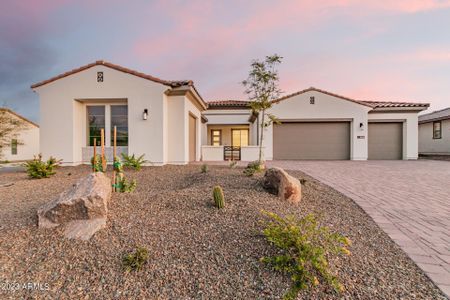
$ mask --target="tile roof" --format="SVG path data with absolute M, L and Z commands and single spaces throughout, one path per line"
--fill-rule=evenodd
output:
M 126 73 L 149 80 L 166 85 L 172 87 L 176 87 L 188 85 L 193 86 L 193 80 L 174 80 L 176 81 L 165 80 L 146 74 L 133 70 L 101 60 L 97 61 L 83 66 L 61 74 L 46 80 L 39 82 L 35 84 L 31 85 L 31 88 L 36 88 L 52 82 L 71 75 L 85 70 L 95 66 L 101 65 Z
M 273 101 L 273 103 L 277 103 L 290 98 L 307 92 L 314 91 L 318 92 L 342 99 L 370 107 L 374 109 L 379 108 L 419 108 L 423 107 L 425 108 L 430 105 L 427 103 L 402 102 L 390 101 L 370 101 L 353 99 L 313 87 L 312 87 L 284 96 Z M 211 107 L 219 107 L 223 108 L 230 107 L 243 107 L 248 106 L 250 101 L 240 100 L 217 100 L 215 101 L 209 101 L 208 104 Z
M 372 107 L 377 108 L 382 108 L 409 107 L 427 107 L 430 105 L 427 103 L 423 103 L 405 102 L 385 101 L 372 101 L 360 100 L 357 102 L 370 104 Z
M 207 101 L 208 107 L 213 108 L 217 108 L 240 107 L 249 107 L 250 101 L 242 100 L 214 100 L 212 101 Z
M 367 103 L 361 103 L 361 101 L 342 96 L 337 94 L 333 93 L 327 91 L 312 87 L 284 96 L 273 101 L 275 103 L 277 103 L 292 97 L 309 92 L 314 91 L 318 92 L 332 96 L 360 104 L 371 107 L 373 107 L 373 106 Z
M 419 116 L 419 123 L 424 123 L 441 120 L 448 119 L 450 119 L 450 107 L 448 108 L 447 108 L 429 113 L 425 114 Z
M 11 110 L 7 108 L 4 108 L 0 107 L 0 112 L 4 112 L 9 113 L 28 123 L 39 128 L 39 125 L 24 117 Z

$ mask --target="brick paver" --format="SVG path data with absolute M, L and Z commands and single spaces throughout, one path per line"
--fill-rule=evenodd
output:
M 328 185 L 351 198 L 372 217 L 375 222 L 392 238 L 443 291 L 450 299 L 450 162 L 442 161 L 420 160 L 416 161 L 276 161 L 268 162 L 268 166 L 278 166 L 288 170 L 300 170 Z

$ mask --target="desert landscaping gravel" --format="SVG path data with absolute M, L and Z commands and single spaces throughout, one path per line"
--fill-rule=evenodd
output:
M 351 254 L 332 260 L 332 269 L 336 271 L 346 289 L 344 293 L 338 294 L 326 285 L 300 292 L 299 299 L 446 299 L 426 276 L 386 234 L 350 199 L 300 172 L 288 172 L 293 176 L 307 180 L 303 190 L 303 198 L 299 206 L 290 205 L 265 192 L 260 185 L 261 173 L 252 178 L 243 176 L 241 168 L 231 169 L 226 166 L 210 166 L 207 174 L 200 173 L 200 165 L 184 166 L 145 167 L 140 172 L 126 171 L 128 177 L 137 179 L 138 185 L 136 191 L 129 194 L 114 194 L 109 204 L 107 227 L 99 231 L 87 242 L 64 239 L 60 229 L 37 229 L 36 224 L 36 211 L 39 206 L 53 198 L 91 171 L 85 166 L 60 168 L 53 178 L 38 180 L 28 179 L 24 173 L 0 173 L 0 183 L 15 183 L 0 188 L 0 299 L 280 299 L 290 286 L 289 278 L 258 261 L 263 256 L 276 253 L 274 247 L 266 242 L 261 233 L 263 217 L 260 210 L 270 211 L 283 215 L 303 216 L 309 213 L 317 214 L 322 224 L 352 239 Z M 141 271 L 125 273 L 121 264 L 122 256 L 137 246 L 147 247 L 151 258 Z M 218 184 L 224 188 L 226 208 L 220 211 L 212 205 L 212 187 Z M 13 292 L 6 288 L 33 282 L 36 288 L 19 288 Z

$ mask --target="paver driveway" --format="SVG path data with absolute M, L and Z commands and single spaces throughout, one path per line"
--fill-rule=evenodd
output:
M 442 161 L 419 160 L 417 161 L 276 161 L 268 162 L 268 166 L 277 166 L 289 170 L 300 170 L 330 186 L 351 198 L 371 216 L 374 220 L 427 274 L 450 298 L 450 162 Z

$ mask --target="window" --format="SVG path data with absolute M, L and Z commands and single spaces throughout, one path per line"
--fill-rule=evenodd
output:
M 442 138 L 441 121 L 436 121 L 438 122 L 433 122 L 433 139 L 440 139 Z
M 128 109 L 127 105 L 112 105 L 111 108 L 111 147 L 114 143 L 114 126 L 118 127 L 117 128 L 117 146 L 128 146 Z
M 214 146 L 220 146 L 222 144 L 221 137 L 221 130 L 215 129 L 217 130 L 211 130 L 211 145 Z
M 249 130 L 247 129 L 232 129 L 232 146 L 240 146 L 238 147 L 244 146 L 248 146 L 249 138 Z
M 13 155 L 17 155 L 17 149 L 18 143 L 17 139 L 12 139 L 11 144 L 11 154 Z
M 97 146 L 101 144 L 101 129 L 105 129 L 105 106 L 87 106 L 88 132 L 88 138 L 89 146 L 94 146 L 94 138 L 96 138 L 96 142 Z

